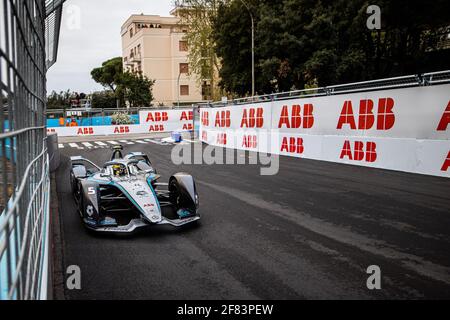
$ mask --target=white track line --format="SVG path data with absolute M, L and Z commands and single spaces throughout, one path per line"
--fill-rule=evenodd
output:
M 82 144 L 87 147 L 93 147 L 93 145 L 91 143 L 87 142 L 83 142 Z
M 99 141 L 94 143 L 100 146 L 106 146 L 108 145 L 102 142 Z
M 128 145 L 134 145 L 134 142 L 129 141 L 125 140 L 119 140 L 119 142 L 124 143 L 126 143 Z
M 75 143 L 69 143 L 69 146 L 73 148 L 79 148 L 77 149 L 82 148 Z
M 147 142 L 140 140 L 135 140 L 135 142 L 142 144 L 147 144 Z
M 163 144 L 162 142 L 151 139 L 145 139 L 143 140 L 154 144 L 160 145 L 164 145 Z
M 106 141 L 109 143 L 113 145 L 119 145 L 119 143 L 115 141 Z

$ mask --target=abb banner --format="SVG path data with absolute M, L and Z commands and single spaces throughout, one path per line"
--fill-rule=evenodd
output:
M 200 136 L 202 141 L 214 145 L 237 149 L 278 154 L 282 155 L 402 171 L 446 177 L 450 177 L 450 85 L 438 85 L 440 86 L 399 89 L 311 98 L 287 100 L 217 108 L 201 108 L 201 119 Z
M 190 131 L 194 129 L 193 122 L 193 111 L 184 109 L 185 110 L 170 110 L 160 111 L 162 110 L 154 111 L 141 111 L 139 114 L 140 121 L 140 125 L 146 127 L 151 132 L 161 132 L 184 131 Z
M 60 136 L 85 136 L 112 135 L 135 134 L 153 133 L 157 132 L 190 131 L 194 129 L 193 122 L 193 110 L 153 110 L 151 111 L 140 111 L 139 117 L 140 119 L 140 124 L 136 125 L 123 125 L 80 127 L 62 127 L 48 128 L 47 132 L 57 133 Z

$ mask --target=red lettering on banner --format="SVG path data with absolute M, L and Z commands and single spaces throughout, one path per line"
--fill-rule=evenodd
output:
M 181 117 L 180 116 L 180 121 L 187 120 L 193 120 L 193 113 L 192 111 L 186 112 L 187 111 L 183 111 Z
M 375 162 L 377 158 L 376 145 L 374 142 L 367 142 L 365 146 L 364 143 L 360 141 L 355 141 L 353 151 L 352 149 L 350 141 L 346 140 L 343 147 L 340 155 L 340 159 L 344 159 L 346 156 L 350 160 L 359 161 L 363 161 L 365 157 L 365 161 L 371 163 Z
M 367 130 L 373 127 L 375 121 L 375 117 L 373 111 L 374 104 L 372 100 L 361 100 L 360 103 L 360 108 L 358 125 L 358 129 L 363 130 Z
M 442 171 L 446 172 L 450 166 L 450 150 L 447 156 L 446 160 L 445 160 L 441 170 Z
M 217 136 L 217 144 L 222 145 L 226 145 L 227 143 L 227 134 L 223 133 L 219 133 Z
M 90 135 L 94 134 L 94 129 L 90 127 L 88 128 L 79 128 L 77 132 L 77 135 Z
M 344 104 L 343 108 L 340 115 L 337 127 L 337 129 L 342 129 L 344 124 L 349 124 L 352 130 L 356 129 L 356 127 L 353 110 L 351 101 L 345 101 Z
M 450 100 L 445 111 L 441 119 L 437 129 L 439 131 L 446 131 L 448 126 L 450 123 Z
M 207 131 L 202 131 L 202 139 L 203 141 L 207 141 L 208 140 L 208 136 Z
M 164 125 L 150 125 L 149 130 L 149 132 L 162 132 L 166 131 L 164 129 Z
M 366 162 L 372 163 L 376 161 L 377 157 L 376 146 L 377 148 L 376 143 L 372 142 L 367 142 L 366 147 Z
M 55 129 L 49 128 L 47 130 L 48 133 L 54 133 L 57 131 Z
M 262 128 L 264 124 L 264 109 L 262 108 L 250 108 L 249 110 L 245 109 L 243 110 L 243 114 L 241 122 L 241 128 L 245 127 L 250 128 Z
M 389 130 L 394 126 L 395 122 L 395 116 L 392 110 L 393 110 L 394 104 L 394 100 L 391 98 L 383 98 L 379 100 L 378 110 L 377 129 L 380 130 Z
M 309 129 L 313 127 L 314 123 L 313 109 L 314 109 L 312 104 L 305 104 L 303 108 L 303 127 L 302 122 L 301 105 L 292 105 L 291 110 L 291 114 L 289 114 L 289 110 L 288 106 L 283 106 L 281 112 L 278 128 L 282 128 L 283 127 L 297 129 L 301 127 L 304 129 Z
M 314 119 L 313 112 L 314 108 L 312 104 L 306 104 L 305 103 L 304 108 L 303 129 L 309 129 L 313 127 L 314 123 Z
M 159 122 L 163 121 L 164 122 L 168 121 L 168 113 L 166 112 L 149 112 L 147 117 L 146 122 Z
M 220 128 L 230 127 L 231 123 L 230 116 L 230 111 L 217 111 L 216 114 L 215 127 L 222 127 Z
M 193 124 L 191 123 L 187 124 L 184 124 L 183 126 L 183 130 L 187 130 L 192 131 L 193 129 Z
M 119 127 L 115 127 L 114 132 L 115 134 L 119 134 L 128 133 L 130 132 L 130 130 L 128 126 L 123 127 L 121 126 Z
M 249 148 L 257 148 L 257 136 L 255 135 L 250 135 L 248 136 L 244 135 L 242 145 L 242 147 Z
M 340 159 L 343 159 L 348 156 L 349 160 L 353 160 L 352 151 L 349 141 L 345 141 L 341 152 Z
M 209 126 L 209 112 L 205 111 L 203 111 L 202 114 L 201 118 L 202 120 L 202 125 L 205 126 Z
M 284 152 L 302 154 L 304 151 L 303 138 L 299 138 L 291 137 L 290 138 L 284 137 L 282 143 L 281 152 Z
M 342 129 L 345 124 L 349 125 L 351 130 L 368 130 L 374 127 L 375 121 L 375 115 L 373 111 L 374 103 L 371 99 L 360 101 L 358 122 L 358 126 L 356 126 L 355 115 L 354 116 L 352 101 L 349 100 L 344 102 L 344 105 L 339 118 L 337 129 Z M 394 100 L 391 98 L 380 98 L 378 103 L 377 126 L 377 130 L 391 130 L 395 123 L 395 115 L 393 111 L 394 105 Z
M 354 146 L 354 155 L 353 160 L 356 161 L 361 161 L 363 160 L 365 155 L 364 150 L 364 143 L 359 141 L 355 141 Z

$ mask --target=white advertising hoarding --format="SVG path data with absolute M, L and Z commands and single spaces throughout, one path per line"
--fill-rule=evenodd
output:
M 200 139 L 209 144 L 230 148 L 273 153 L 282 155 L 417 173 L 446 177 L 450 177 L 450 108 L 450 84 L 438 86 L 388 90 L 331 96 L 258 103 L 220 108 L 207 108 L 201 109 Z

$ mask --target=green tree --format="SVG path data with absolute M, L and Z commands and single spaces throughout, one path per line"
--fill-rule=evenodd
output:
M 129 101 L 131 107 L 150 107 L 153 99 L 152 90 L 155 81 L 148 79 L 148 77 L 138 73 L 131 73 L 128 72 L 124 73 L 121 81 L 121 85 L 124 89 L 124 96 L 127 101 Z
M 217 13 L 214 17 L 213 22 L 213 30 L 212 35 L 215 45 L 215 50 L 221 64 L 219 73 L 220 79 L 220 85 L 225 91 L 237 94 L 242 96 L 251 92 L 251 23 L 250 16 L 246 13 L 246 9 L 240 1 L 230 1 L 232 2 L 219 3 Z M 257 16 L 257 6 L 260 1 L 249 1 L 246 2 L 250 5 L 255 17 Z M 257 88 L 261 87 L 257 71 Z
M 110 90 L 114 95 L 116 99 L 116 107 L 125 106 L 125 100 L 129 101 L 130 105 L 138 107 L 139 106 L 150 106 L 153 99 L 152 90 L 154 82 L 146 77 L 139 73 L 134 73 L 124 72 L 122 62 L 122 58 L 117 57 L 104 62 L 101 67 L 92 70 L 91 75 L 94 80 Z
M 92 95 L 92 100 L 91 102 L 92 108 L 107 108 L 111 109 L 116 107 L 116 97 L 113 91 L 109 90 L 103 90 L 105 91 L 94 92 Z
M 123 104 L 123 88 L 121 87 L 121 83 L 123 75 L 123 65 L 121 57 L 117 57 L 106 61 L 102 63 L 102 66 L 94 69 L 90 72 L 93 80 L 112 91 L 116 97 L 116 106 L 119 107 Z
M 198 83 L 202 85 L 206 82 L 209 89 L 206 95 L 212 100 L 219 99 L 222 93 L 218 85 L 218 80 L 220 65 L 214 48 L 215 44 L 213 36 L 213 22 L 219 3 L 229 2 L 225 0 L 183 0 L 174 2 L 178 9 L 178 15 L 180 19 L 179 25 L 184 26 L 188 26 L 186 34 L 184 38 L 187 41 L 189 50 L 188 58 L 189 66 L 189 71 L 191 75 L 195 75 Z
M 47 108 L 50 109 L 61 109 L 70 107 L 71 103 L 71 97 L 75 94 L 69 90 L 71 89 L 67 89 L 66 91 L 60 91 L 59 93 L 55 91 L 52 91 L 50 95 L 48 95 L 47 100 Z
M 258 0 L 248 0 L 256 22 L 256 84 L 258 93 L 267 93 L 365 80 L 446 69 L 450 68 L 450 49 L 444 40 L 449 35 L 450 17 L 450 2 L 445 0 L 435 0 L 432 5 L 426 0 L 381 0 L 376 3 L 381 9 L 382 30 L 369 30 L 366 25 L 368 15 L 365 10 L 371 3 L 366 0 L 284 0 L 280 1 Z M 250 53 L 250 19 L 243 11 L 241 1 L 235 0 L 228 3 L 220 4 L 213 25 L 213 35 L 216 52 L 221 62 L 220 74 L 222 87 L 239 95 L 249 94 L 251 84 Z

